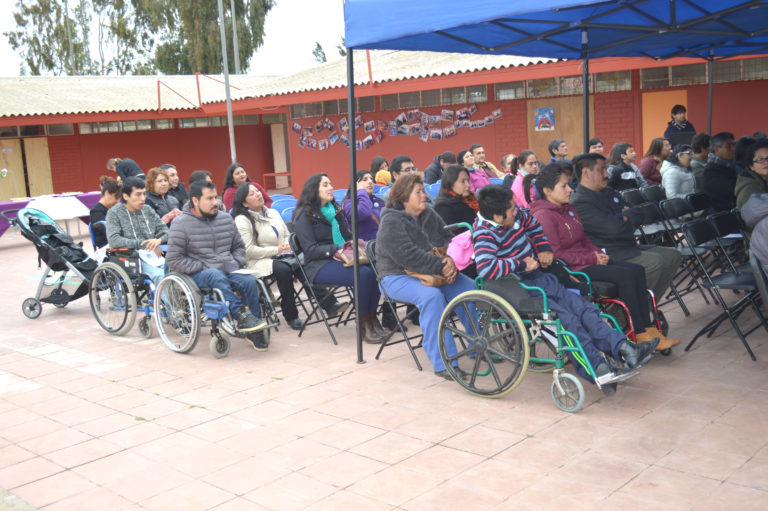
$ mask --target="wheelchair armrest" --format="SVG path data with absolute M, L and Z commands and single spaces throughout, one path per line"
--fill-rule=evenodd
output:
M 445 230 L 448 231 L 458 230 L 456 229 L 464 228 L 468 230 L 472 233 L 472 225 L 468 223 L 464 222 L 460 222 L 458 223 L 446 225 L 442 228 Z

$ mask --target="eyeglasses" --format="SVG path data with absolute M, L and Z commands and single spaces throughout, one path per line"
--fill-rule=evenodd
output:
M 418 170 L 415 166 L 413 167 L 403 167 L 401 168 L 401 172 L 409 172 L 407 173 L 414 172 L 418 172 Z
M 757 158 L 753 160 L 753 163 L 762 164 L 768 163 L 768 157 L 760 157 L 762 158 Z

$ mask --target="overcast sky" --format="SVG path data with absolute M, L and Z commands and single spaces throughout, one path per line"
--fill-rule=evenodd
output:
M 312 53 L 316 41 L 322 45 L 329 61 L 340 58 L 335 45 L 340 42 L 344 33 L 343 0 L 277 0 L 276 5 L 268 13 L 265 26 L 265 42 L 251 59 L 249 74 L 265 74 L 284 75 L 316 65 Z M 18 76 L 20 60 L 17 54 L 12 50 L 4 33 L 15 28 L 12 12 L 17 0 L 0 0 L 0 76 Z

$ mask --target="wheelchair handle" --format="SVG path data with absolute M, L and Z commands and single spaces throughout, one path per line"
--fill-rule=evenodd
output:
M 465 228 L 469 230 L 471 234 L 472 232 L 472 225 L 468 223 L 464 222 L 460 222 L 458 223 L 450 224 L 444 226 L 444 230 L 449 231 L 457 230 L 457 229 L 461 228 Z

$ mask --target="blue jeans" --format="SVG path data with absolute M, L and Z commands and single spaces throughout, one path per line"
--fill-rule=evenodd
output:
M 587 357 L 594 368 L 606 361 L 601 352 L 611 354 L 616 360 L 623 360 L 618 350 L 626 340 L 625 335 L 612 329 L 600 318 L 598 309 L 579 295 L 568 291 L 557 279 L 554 275 L 537 270 L 526 274 L 521 274 L 522 282 L 527 285 L 540 287 L 546 292 L 550 309 L 555 312 L 565 328 L 576 335 Z M 584 367 L 571 357 L 578 374 L 589 381 L 592 381 Z M 528 291 L 533 296 L 540 296 L 537 291 Z
M 163 264 L 160 268 L 149 264 L 142 261 L 141 263 L 141 273 L 147 276 L 151 279 L 155 286 L 157 286 L 162 278 L 164 277 L 167 272 L 167 265 Z
M 413 304 L 418 308 L 420 315 L 420 323 L 423 334 L 423 347 L 436 372 L 444 370 L 445 366 L 440 355 L 438 341 L 438 330 L 441 317 L 449 301 L 464 292 L 475 289 L 474 281 L 460 273 L 455 282 L 441 287 L 433 287 L 425 286 L 416 278 L 405 275 L 392 275 L 384 277 L 381 282 L 389 297 L 395 300 Z M 446 330 L 444 339 L 447 353 L 451 357 L 457 352 L 452 334 Z M 471 324 L 462 307 L 457 310 L 459 318 L 467 332 L 473 332 Z M 475 325 L 478 319 L 473 305 L 469 310 L 474 316 Z
M 210 268 L 188 275 L 201 288 L 214 288 L 220 290 L 228 304 L 229 309 L 233 319 L 237 319 L 239 313 L 242 312 L 243 300 L 249 308 L 251 313 L 258 318 L 261 317 L 259 302 L 259 288 L 256 279 L 250 275 L 238 274 L 234 273 L 226 274 L 220 270 L 214 268 Z M 238 291 L 241 295 L 242 299 L 236 295 L 234 291 Z

